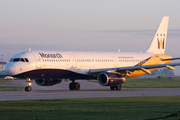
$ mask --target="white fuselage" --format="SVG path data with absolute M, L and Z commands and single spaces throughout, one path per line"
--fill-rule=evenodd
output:
M 152 56 L 154 54 L 150 53 L 146 53 L 138 52 L 140 53 L 120 52 L 72 52 L 52 51 L 25 51 L 27 52 L 22 52 L 15 55 L 12 59 L 19 58 L 27 58 L 28 62 L 19 61 L 15 61 L 11 60 L 6 66 L 6 71 L 8 71 L 8 74 L 14 76 L 31 71 L 37 70 L 58 69 L 74 72 L 80 74 L 84 74 L 88 75 L 88 70 L 92 69 L 115 68 L 120 67 L 134 66 Z

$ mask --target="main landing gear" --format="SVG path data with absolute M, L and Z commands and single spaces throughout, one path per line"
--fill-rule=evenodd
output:
M 110 86 L 110 89 L 113 90 L 121 90 L 121 84 L 114 86 Z
M 28 86 L 25 87 L 25 91 L 28 92 L 32 91 L 31 83 L 33 80 L 29 78 L 26 78 L 25 81 L 27 82 Z
M 79 90 L 80 89 L 80 85 L 77 81 L 76 83 L 75 80 L 70 80 L 72 81 L 69 85 L 69 89 L 72 90 Z

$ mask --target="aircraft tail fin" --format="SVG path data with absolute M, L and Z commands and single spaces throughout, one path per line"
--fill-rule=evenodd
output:
M 167 34 L 168 26 L 169 18 L 168 16 L 164 16 L 162 19 L 160 24 L 152 41 L 150 46 L 146 52 L 150 52 L 154 53 L 163 54 L 165 53 L 166 42 Z

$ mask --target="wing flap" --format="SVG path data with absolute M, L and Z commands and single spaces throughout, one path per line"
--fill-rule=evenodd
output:
M 166 67 L 171 70 L 175 70 L 176 69 L 172 66 L 167 65 Z
M 149 69 L 141 68 L 141 70 L 142 70 L 146 73 L 151 75 L 151 71 L 147 70 Z

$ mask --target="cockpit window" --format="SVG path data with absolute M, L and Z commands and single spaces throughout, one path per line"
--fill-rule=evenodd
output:
M 21 62 L 25 62 L 24 58 L 21 58 L 20 60 Z
M 30 62 L 29 61 L 26 57 L 25 60 L 26 62 Z
M 28 62 L 30 61 L 26 58 L 11 58 L 9 62 Z
M 11 58 L 9 62 L 13 62 L 13 58 Z
M 19 62 L 20 58 L 14 58 L 13 62 Z

